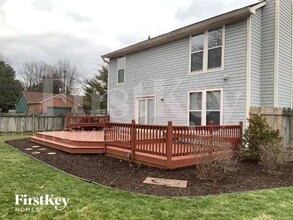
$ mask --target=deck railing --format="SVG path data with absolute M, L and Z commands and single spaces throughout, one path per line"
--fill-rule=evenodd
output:
M 136 144 L 135 151 L 139 152 L 146 153 L 163 156 L 166 156 L 166 134 L 167 130 L 166 126 L 150 125 L 134 125 L 135 128 L 134 131 L 136 139 Z
M 235 152 L 239 151 L 240 146 L 242 141 L 242 132 L 243 126 L 241 121 L 239 125 L 225 125 L 227 126 L 213 125 L 213 124 L 206 126 L 173 126 L 173 139 L 174 137 L 172 155 L 173 157 L 180 156 L 203 153 L 208 152 L 210 147 L 224 147 L 228 145 L 231 145 L 231 150 Z
M 112 146 L 131 150 L 133 155 L 137 152 L 147 153 L 157 155 L 166 156 L 166 147 L 165 143 L 166 133 L 166 126 L 150 125 L 145 125 L 135 124 L 134 119 L 131 124 L 113 123 L 107 123 L 104 132 L 104 139 L 107 146 Z
M 82 116 L 66 115 L 66 127 L 68 130 L 75 129 L 90 129 L 101 128 L 105 127 L 105 123 L 109 122 L 110 121 L 110 117 L 109 115 L 105 116 Z
M 131 130 L 132 126 L 131 124 L 115 123 L 106 123 L 105 126 L 104 133 L 104 137 L 105 147 L 110 146 L 116 147 L 124 149 L 131 149 Z
M 243 123 L 241 122 L 237 125 L 227 125 L 223 126 L 219 125 L 197 126 L 174 126 L 169 121 L 167 126 L 135 124 L 134 119 L 131 124 L 117 123 L 106 123 L 104 133 L 105 147 L 110 146 L 131 150 L 131 158 L 134 159 L 136 152 L 144 153 L 167 157 L 167 167 L 173 156 L 174 157 L 197 154 L 203 153 L 208 151 L 210 146 L 220 147 L 229 144 L 234 152 L 238 153 L 242 141 Z

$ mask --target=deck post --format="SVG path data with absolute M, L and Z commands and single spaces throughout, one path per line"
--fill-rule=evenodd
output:
M 109 127 L 109 123 L 107 123 L 109 122 L 105 123 L 105 126 L 103 130 L 104 132 L 104 138 L 103 143 L 104 153 L 106 153 L 107 144 L 106 144 L 108 140 L 108 135 Z
M 241 128 L 240 132 L 241 136 L 242 139 L 243 133 L 243 121 L 239 121 L 239 124 Z
M 34 135 L 36 131 L 35 124 L 36 124 L 35 121 L 35 117 L 36 119 L 34 112 L 32 115 L 32 131 Z
M 172 152 L 173 138 L 173 128 L 172 121 L 168 121 L 167 131 L 166 136 L 166 154 L 167 158 L 166 165 L 169 170 L 171 167 Z
M 130 137 L 131 151 L 131 160 L 134 160 L 135 159 L 135 155 L 136 141 L 136 129 L 135 120 L 132 120 L 130 133 Z
M 240 139 L 239 144 L 241 147 L 243 135 L 243 121 L 241 121 L 239 122 L 240 128 Z
M 214 131 L 214 121 L 210 121 L 208 124 L 211 126 L 210 129 L 210 134 L 212 135 Z

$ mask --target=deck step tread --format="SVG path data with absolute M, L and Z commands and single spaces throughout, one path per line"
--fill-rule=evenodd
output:
M 48 143 L 57 145 L 68 148 L 75 148 L 84 149 L 88 148 L 93 149 L 101 149 L 104 147 L 102 146 L 98 146 L 100 145 L 95 146 L 91 146 L 81 145 L 83 146 L 78 145 L 74 145 L 74 140 L 72 143 L 68 144 L 61 142 L 50 140 L 42 138 L 36 136 L 32 136 L 34 137 L 31 137 L 31 141 L 34 142 L 34 140 L 40 141 L 46 143 L 46 142 Z

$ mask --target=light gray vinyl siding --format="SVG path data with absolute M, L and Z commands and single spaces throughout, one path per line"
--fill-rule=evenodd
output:
M 126 55 L 126 62 L 125 83 L 121 85 L 117 85 L 117 59 L 111 59 L 110 63 L 109 82 L 109 103 L 111 120 L 117 122 L 129 122 L 135 118 L 136 97 L 155 96 L 156 110 L 156 124 L 166 124 L 170 119 L 175 124 L 180 124 L 184 125 L 188 124 L 188 92 L 193 91 L 215 89 L 223 89 L 223 108 L 224 112 L 223 119 L 223 124 L 234 124 L 239 122 L 240 120 L 245 121 L 245 103 L 246 97 L 245 92 L 246 78 L 246 45 L 247 33 L 246 35 L 247 24 L 246 20 L 225 27 L 225 47 L 224 70 L 197 74 L 190 74 L 189 68 L 190 52 L 190 38 L 187 38 L 132 54 Z M 222 80 L 225 75 L 229 75 L 229 81 Z
M 258 9 L 256 13 L 256 14 L 251 16 L 251 100 L 251 104 L 250 102 L 251 107 L 260 107 L 261 105 L 261 37 L 262 9 Z
M 279 107 L 290 107 L 291 105 L 292 78 L 292 9 L 292 0 L 282 0 L 280 6 L 280 18 L 279 22 L 280 27 L 279 36 L 279 62 L 278 83 Z
M 262 18 L 262 37 L 261 60 L 261 103 L 263 107 L 273 107 L 274 101 L 274 67 L 275 59 L 274 61 L 275 54 L 274 50 L 275 46 L 275 10 L 274 1 L 270 0 L 265 2 L 266 4 L 263 9 Z

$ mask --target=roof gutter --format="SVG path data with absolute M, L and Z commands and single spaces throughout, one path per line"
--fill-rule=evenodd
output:
M 206 30 L 220 27 L 224 25 L 231 24 L 241 20 L 245 19 L 252 14 L 255 13 L 255 10 L 265 5 L 265 2 L 261 2 L 244 8 L 239 9 L 217 16 L 197 23 L 181 28 L 159 36 L 138 43 L 121 49 L 115 51 L 101 56 L 103 59 L 108 58 L 110 59 L 120 57 L 143 50 L 158 46 L 164 44 L 168 43 L 188 37 L 192 35 L 198 34 Z

